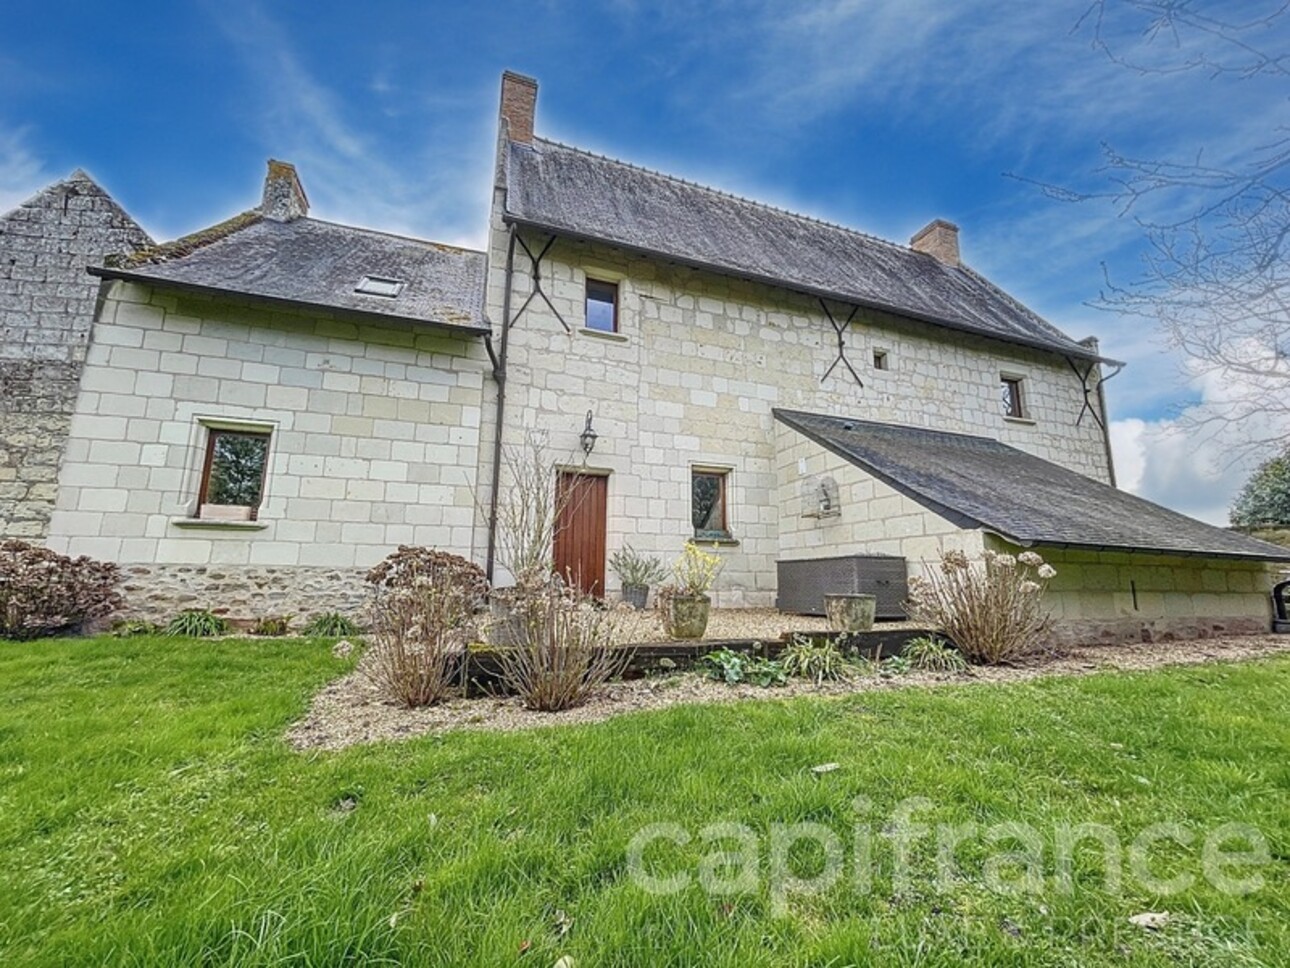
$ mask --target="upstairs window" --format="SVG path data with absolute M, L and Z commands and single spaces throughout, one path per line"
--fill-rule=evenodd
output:
M 618 287 L 616 283 L 589 278 L 586 280 L 585 323 L 586 328 L 601 332 L 618 333 Z
M 875 370 L 888 370 L 888 353 L 884 350 L 874 350 L 873 355 L 873 365 Z
M 206 520 L 252 521 L 257 519 L 268 465 L 270 434 L 209 428 L 198 506 L 198 517 Z
M 1014 418 L 1025 418 L 1025 403 L 1023 393 L 1023 379 L 1015 377 L 1003 376 L 1000 382 L 1000 390 L 1001 408 L 1004 416 Z
M 699 539 L 726 539 L 730 537 L 727 515 L 727 484 L 728 472 L 695 468 L 692 472 L 692 523 L 695 537 Z

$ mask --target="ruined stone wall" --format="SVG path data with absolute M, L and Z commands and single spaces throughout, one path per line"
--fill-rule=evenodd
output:
M 86 272 L 87 265 L 100 264 L 108 253 L 127 252 L 152 242 L 144 231 L 89 177 L 79 171 L 64 181 L 54 184 L 14 210 L 0 216 L 0 536 L 45 539 L 56 498 L 58 465 L 65 445 L 96 305 L 99 281 Z

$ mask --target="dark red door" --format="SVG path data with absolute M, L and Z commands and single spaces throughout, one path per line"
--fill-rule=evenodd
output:
M 588 594 L 603 597 L 605 589 L 607 476 L 560 471 L 557 481 L 557 516 L 554 543 L 554 559 L 556 571 L 571 585 L 578 587 Z

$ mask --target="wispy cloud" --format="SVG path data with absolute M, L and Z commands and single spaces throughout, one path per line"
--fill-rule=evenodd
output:
M 29 146 L 25 129 L 11 129 L 0 123 L 0 212 L 7 212 L 34 194 L 46 183 L 53 179 Z
M 413 105 L 407 108 L 409 127 L 422 126 L 418 137 L 402 130 L 398 145 L 380 141 L 373 124 L 354 119 L 361 106 L 332 89 L 307 67 L 287 32 L 262 6 L 250 0 L 214 8 L 215 19 L 255 80 L 260 100 L 251 106 L 266 153 L 297 164 L 311 201 L 313 213 L 321 217 L 423 236 L 452 243 L 481 245 L 484 236 L 489 154 L 480 151 L 482 139 L 453 128 L 456 117 L 440 118 Z M 388 69 L 377 67 L 368 93 L 380 99 L 396 94 Z M 380 108 L 385 116 L 404 113 L 387 106 Z M 394 162 L 395 155 L 411 161 L 408 165 Z

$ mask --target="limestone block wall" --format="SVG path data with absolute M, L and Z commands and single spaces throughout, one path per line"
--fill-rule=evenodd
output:
M 275 312 L 114 282 L 96 326 L 70 430 L 48 544 L 57 551 L 152 567 L 154 578 L 167 566 L 219 566 L 227 576 L 240 571 L 250 583 L 267 568 L 366 569 L 403 543 L 430 545 L 471 557 L 481 391 L 489 365 L 479 340 L 431 330 L 359 324 L 322 315 Z M 269 465 L 258 521 L 248 527 L 193 520 L 210 422 L 271 429 Z
M 1272 569 L 1262 562 L 1111 551 L 1102 552 L 1039 547 L 1034 548 L 1057 570 L 1044 600 L 1056 624 L 1055 638 L 1059 643 L 1084 642 L 1123 643 L 1178 638 L 1200 638 L 1223 634 L 1258 634 L 1270 631 Z M 988 539 L 993 548 L 1016 553 L 1017 549 L 995 538 Z
M 960 528 L 791 429 L 778 424 L 776 436 L 780 557 L 785 561 L 866 553 L 904 556 L 909 576 L 922 575 L 924 564 L 937 562 L 944 551 L 958 550 L 975 557 L 985 548 L 980 530 Z M 836 516 L 813 517 L 805 515 L 801 484 L 828 477 L 838 484 L 839 506 Z
M 66 438 L 95 309 L 98 282 L 85 271 L 88 265 L 101 263 L 108 253 L 128 252 L 151 242 L 146 233 L 89 177 L 80 172 L 46 189 L 18 208 L 0 216 L 0 535 L 40 540 L 45 536 L 56 497 L 58 465 Z
M 727 563 L 715 595 L 718 606 L 771 605 L 780 546 L 773 408 L 778 406 L 987 435 L 1104 481 L 1110 475 L 1103 432 L 1088 414 L 1076 425 L 1085 393 L 1064 359 L 877 313 L 861 311 L 845 337 L 847 356 L 865 384 L 859 388 L 841 363 L 824 377 L 837 355 L 837 335 L 817 302 L 803 296 L 575 241 L 558 240 L 541 263 L 542 288 L 571 330 L 537 297 L 515 321 L 510 337 L 505 441 L 515 444 L 529 427 L 545 430 L 556 459 L 580 461 L 577 436 L 590 409 L 600 438 L 588 463 L 609 475 L 608 550 L 629 541 L 639 550 L 671 559 L 690 535 L 690 477 L 692 466 L 728 469 L 729 518 L 735 543 L 720 548 Z M 619 283 L 620 333 L 610 336 L 584 331 L 584 288 L 587 275 Z M 507 230 L 495 205 L 490 239 L 489 316 L 497 321 L 503 316 Z M 998 383 L 1003 372 L 1023 376 L 1032 420 L 1011 422 L 1000 413 Z M 512 282 L 512 308 L 522 305 L 533 289 L 529 259 L 520 249 Z M 491 458 L 492 425 L 486 419 L 481 452 L 486 465 Z M 874 369 L 873 351 L 885 350 L 888 370 Z M 529 247 L 537 253 L 547 239 L 529 234 Z M 494 388 L 485 387 L 485 411 L 494 407 Z M 842 320 L 850 310 L 829 307 Z

